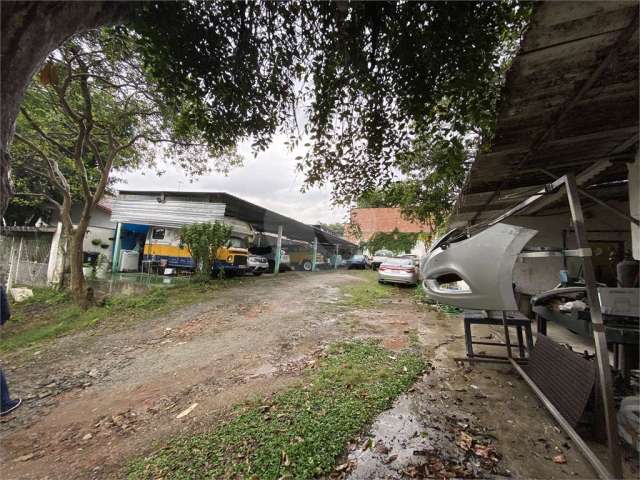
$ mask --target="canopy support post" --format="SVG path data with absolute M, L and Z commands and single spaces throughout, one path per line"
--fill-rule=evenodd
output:
M 281 260 L 281 252 L 282 240 L 283 226 L 279 224 L 278 229 L 278 234 L 276 246 L 275 260 L 274 269 L 274 275 L 277 275 L 279 272 Z
M 313 272 L 317 271 L 317 248 L 318 244 L 317 237 L 315 237 L 313 241 L 312 262 L 312 270 Z
M 121 237 L 122 223 L 118 222 L 116 230 L 116 234 L 113 246 L 112 267 L 112 272 L 115 273 L 119 271 L 119 260 L 121 248 Z

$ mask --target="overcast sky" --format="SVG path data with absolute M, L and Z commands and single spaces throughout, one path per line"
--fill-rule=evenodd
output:
M 136 190 L 141 189 L 160 189 L 190 191 L 220 191 L 229 193 L 305 223 L 316 223 L 320 221 L 325 223 L 344 222 L 347 218 L 347 209 L 332 207 L 330 200 L 330 188 L 316 189 L 303 193 L 299 192 L 303 182 L 303 175 L 295 170 L 296 162 L 295 157 L 304 153 L 303 149 L 290 152 L 285 143 L 286 136 L 276 136 L 269 149 L 254 158 L 249 142 L 240 145 L 238 152 L 244 159 L 244 165 L 231 170 L 227 176 L 216 172 L 197 178 L 191 184 L 189 179 L 179 168 L 170 166 L 163 167 L 167 172 L 160 176 L 152 172 L 139 171 L 120 174 L 126 183 L 116 183 L 115 188 Z

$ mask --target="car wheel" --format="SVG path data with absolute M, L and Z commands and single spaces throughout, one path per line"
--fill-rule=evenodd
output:
M 302 266 L 305 271 L 311 271 L 312 269 L 312 262 L 307 260 L 303 262 Z
M 385 282 L 382 280 L 378 280 L 379 285 L 380 284 L 384 284 Z
M 258 276 L 262 275 L 263 272 L 253 272 L 254 277 L 255 276 Z

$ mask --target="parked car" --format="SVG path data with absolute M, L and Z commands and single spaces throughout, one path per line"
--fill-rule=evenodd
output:
M 416 285 L 418 282 L 418 274 L 416 266 L 411 258 L 405 258 L 400 257 L 396 258 L 388 258 L 378 267 L 378 283 L 396 283 L 412 285 Z
M 393 252 L 386 250 L 379 250 L 375 252 L 371 261 L 371 267 L 373 270 L 377 270 L 381 264 L 389 258 L 393 258 L 394 256 Z
M 368 261 L 365 255 L 353 255 L 348 261 L 348 269 L 366 269 L 368 265 Z
M 420 266 L 420 259 L 417 255 L 413 254 L 406 254 L 399 256 L 402 258 L 408 258 L 413 260 L 415 266 L 418 267 Z
M 249 252 L 250 254 L 259 256 L 263 257 L 267 260 L 268 264 L 267 272 L 273 272 L 275 268 L 275 256 L 276 248 L 268 245 L 263 247 L 250 247 Z M 281 248 L 280 265 L 279 272 L 287 271 L 291 269 L 289 256 L 285 250 Z
M 258 276 L 268 271 L 269 269 L 269 264 L 268 259 L 262 256 L 254 255 L 250 255 L 248 256 L 246 273 L 251 273 L 256 276 Z

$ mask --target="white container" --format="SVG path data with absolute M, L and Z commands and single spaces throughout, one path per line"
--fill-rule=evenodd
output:
M 120 254 L 120 272 L 134 272 L 138 271 L 139 252 L 131 250 L 122 250 Z

